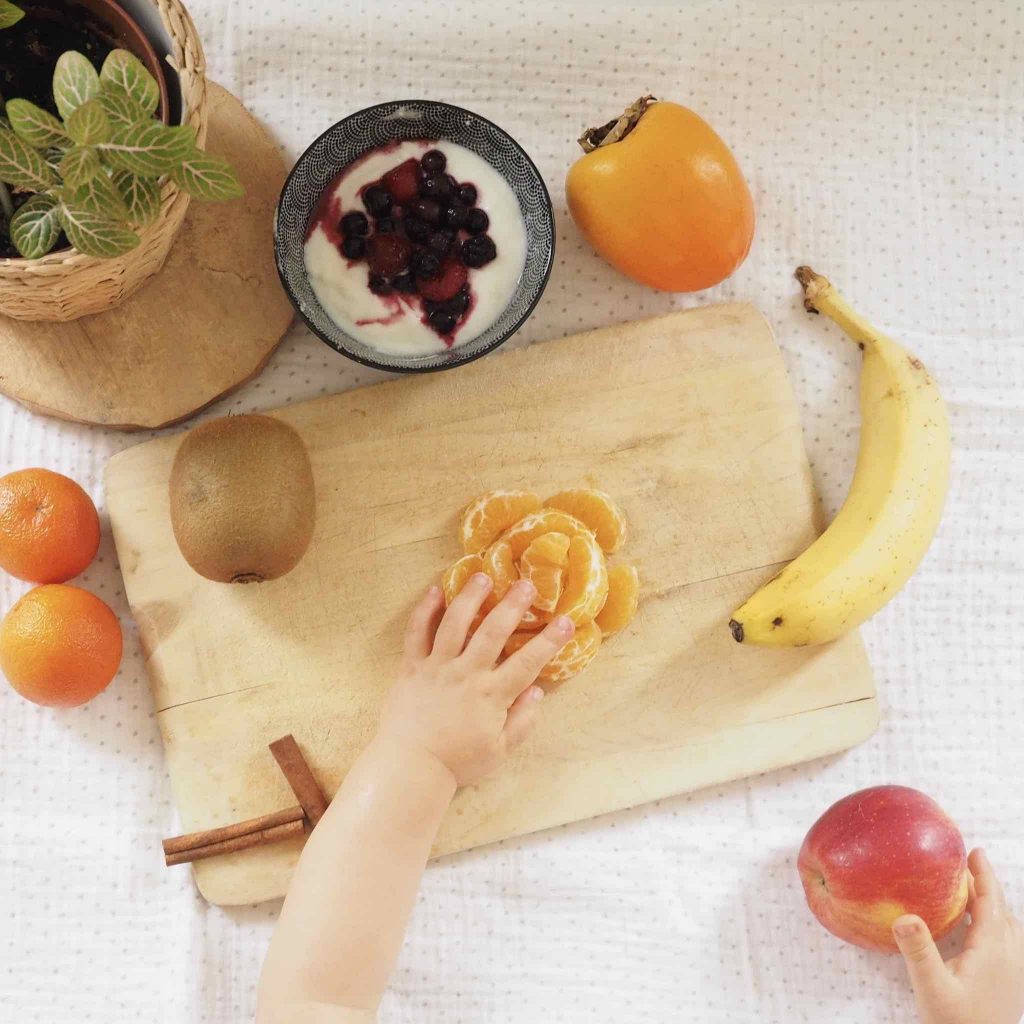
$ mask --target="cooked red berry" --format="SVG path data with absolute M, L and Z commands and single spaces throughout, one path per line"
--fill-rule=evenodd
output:
M 366 249 L 366 239 L 358 235 L 349 235 L 343 238 L 340 247 L 341 251 L 346 258 L 350 260 L 359 260 L 364 256 Z
M 463 244 L 461 250 L 462 260 L 468 267 L 479 268 L 492 261 L 497 255 L 496 247 L 492 239 L 487 235 L 480 235 L 466 240 Z
M 433 302 L 446 302 L 454 298 L 463 288 L 466 284 L 468 279 L 468 272 L 465 265 L 454 259 L 445 261 L 441 267 L 439 275 L 429 280 L 421 280 L 419 284 L 419 292 L 424 298 Z
M 425 244 L 431 235 L 431 226 L 418 217 L 408 213 L 403 219 L 403 225 L 405 232 L 409 239 L 415 243 L 421 244 Z
M 391 194 L 379 184 L 372 184 L 365 189 L 362 194 L 362 200 L 367 210 L 375 217 L 386 216 L 390 211 L 392 204 Z
M 440 260 L 431 252 L 424 250 L 417 250 L 412 256 L 410 263 L 413 274 L 422 282 L 436 277 L 440 270 Z
M 387 295 L 392 293 L 392 287 L 384 275 L 370 273 L 368 280 L 369 289 L 375 294 L 380 295 Z
M 439 223 L 441 215 L 441 207 L 438 201 L 434 199 L 424 198 L 415 200 L 410 206 L 410 212 L 428 224 L 435 225 Z
M 475 208 L 469 211 L 465 224 L 465 228 L 471 235 L 479 235 L 484 233 L 489 227 L 489 218 L 485 211 L 479 208 Z
M 436 310 L 429 314 L 428 321 L 431 327 L 438 333 L 443 335 L 449 334 L 455 329 L 457 322 L 456 317 L 452 314 L 443 310 Z
M 423 179 L 420 183 L 419 190 L 421 196 L 441 200 L 445 200 L 450 197 L 452 190 L 451 184 L 446 176 L 442 175 L 435 175 Z
M 370 237 L 367 244 L 368 262 L 372 272 L 390 278 L 402 272 L 408 267 L 413 250 L 411 243 L 400 235 L 389 233 L 385 234 L 376 234 Z
M 363 212 L 355 211 L 347 214 L 342 217 L 339 223 L 339 227 L 342 234 L 346 236 L 351 235 L 363 236 L 367 234 L 369 230 L 369 224 L 367 218 Z
M 422 158 L 422 165 L 424 170 L 431 174 L 437 174 L 445 170 L 447 163 L 444 153 L 437 149 L 433 149 L 425 153 Z
M 383 184 L 397 204 L 404 205 L 412 201 L 418 195 L 419 183 L 419 174 L 418 161 L 414 158 L 410 158 L 385 174 L 382 179 Z
M 478 196 L 477 188 L 472 183 L 462 183 L 456 191 L 456 197 L 459 203 L 470 208 L 476 204 Z

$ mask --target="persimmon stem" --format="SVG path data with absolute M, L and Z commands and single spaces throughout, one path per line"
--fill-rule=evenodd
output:
M 651 103 L 656 102 L 656 97 L 649 94 L 640 98 L 632 104 L 617 118 L 598 127 L 587 129 L 577 141 L 586 154 L 596 149 L 622 140 L 632 131 Z

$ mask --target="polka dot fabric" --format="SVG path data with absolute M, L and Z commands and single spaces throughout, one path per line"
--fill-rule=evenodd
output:
M 855 305 L 913 348 L 935 372 L 950 405 L 955 443 L 953 484 L 942 529 L 927 560 L 904 593 L 865 629 L 885 717 L 876 737 L 852 753 L 448 859 L 428 869 L 410 936 L 380 1018 L 395 1024 L 536 1024 L 697 1021 L 703 1024 L 904 1024 L 915 1017 L 900 962 L 842 945 L 814 923 L 803 903 L 793 859 L 809 824 L 834 800 L 864 785 L 896 781 L 929 791 L 958 820 L 970 842 L 985 842 L 1019 909 L 1024 898 L 1024 757 L 1019 626 L 1024 612 L 1024 311 L 1017 274 L 1024 261 L 1024 90 L 1024 16 L 1019 5 L 990 2 L 633 2 L 511 0 L 483 3 L 190 0 L 214 76 L 273 127 L 291 160 L 327 125 L 365 104 L 409 96 L 443 99 L 474 109 L 511 131 L 540 166 L 555 202 L 559 245 L 550 287 L 514 346 L 692 305 L 739 299 L 760 307 L 776 329 L 799 399 L 815 476 L 830 513 L 840 504 L 853 468 L 857 437 L 857 351 L 833 326 L 803 312 L 791 270 L 802 261 L 835 278 Z M 177 827 L 136 631 L 130 622 L 105 515 L 100 557 L 79 582 L 115 606 L 126 628 L 126 658 L 114 685 L 91 705 L 65 713 L 35 708 L 0 686 L 0 881 L 0 1002 L 9 1018 L 46 1024 L 231 1024 L 254 1019 L 256 977 L 278 906 L 224 911 L 203 904 L 186 869 L 164 870 L 158 841 Z M 733 147 L 756 195 L 758 230 L 751 256 L 731 281 L 699 295 L 672 297 L 632 285 L 593 256 L 567 217 L 562 184 L 581 128 L 606 120 L 646 91 L 686 103 L 706 117 Z M 0 398 L 0 471 L 38 464 L 71 474 L 102 504 L 101 471 L 109 455 L 144 438 L 46 420 Z M 376 381 L 381 376 L 348 362 L 296 326 L 261 377 L 203 415 L 259 410 Z M 0 597 L 5 611 L 27 587 L 3 576 Z

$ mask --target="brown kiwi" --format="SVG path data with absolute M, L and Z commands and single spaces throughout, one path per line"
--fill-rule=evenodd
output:
M 293 428 L 278 419 L 260 415 L 243 415 L 219 419 L 201 425 L 187 435 L 177 451 L 169 480 L 172 529 L 182 554 L 193 569 L 207 579 L 228 583 L 262 582 L 284 576 L 297 565 L 310 543 L 315 519 L 315 497 L 312 470 L 305 443 Z

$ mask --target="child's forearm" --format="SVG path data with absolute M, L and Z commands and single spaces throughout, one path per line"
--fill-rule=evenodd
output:
M 288 1014 L 298 1005 L 316 1003 L 367 1011 L 376 1011 L 400 947 L 430 849 L 457 786 L 451 772 L 433 757 L 398 750 L 379 737 L 361 754 L 303 851 L 265 963 L 260 988 L 260 1024 L 296 1019 Z

